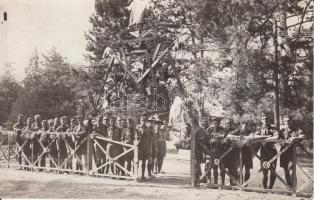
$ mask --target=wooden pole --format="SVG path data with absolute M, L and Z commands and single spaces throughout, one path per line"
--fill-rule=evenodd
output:
M 139 140 L 138 142 L 138 137 L 137 133 L 135 133 L 134 148 L 134 157 L 133 161 L 134 169 L 134 180 L 136 181 L 138 178 L 138 169 L 139 165 L 138 161 L 139 163 L 138 158 L 138 146 Z
M 33 141 L 31 138 L 31 162 L 29 166 L 30 166 L 32 172 L 33 170 L 33 165 L 34 159 L 33 161 L 34 157 L 34 150 L 33 146 L 34 148 Z
M 240 183 L 242 186 L 243 182 L 243 168 L 242 155 L 243 157 L 242 152 L 242 148 L 240 148 L 239 151 L 239 155 L 240 169 L 239 177 L 240 179 Z
M 292 194 L 295 198 L 296 194 L 297 188 L 297 176 L 296 172 L 297 156 L 296 148 L 296 144 L 295 142 L 291 148 L 293 148 L 293 156 L 292 163 L 293 161 L 292 165 L 293 164 L 292 168 L 293 166 L 292 171 L 292 187 L 293 189 Z
M 195 181 L 196 176 L 195 169 L 196 160 L 195 155 L 195 131 L 192 127 L 191 129 L 191 143 L 190 148 L 191 146 L 190 154 L 191 152 L 190 157 L 190 183 L 191 187 L 195 187 L 196 186 Z
M 8 166 L 6 167 L 10 168 L 10 158 L 11 146 L 10 142 L 11 144 L 11 138 L 9 132 L 7 132 L 8 136 L 8 152 L 9 150 L 8 155 Z
M 278 45 L 277 34 L 278 36 L 277 27 L 277 20 L 274 20 L 274 38 L 273 38 L 275 50 L 275 62 L 273 78 L 274 82 L 274 92 L 275 98 L 274 113 L 275 125 L 278 131 L 279 129 L 280 131 L 280 126 L 279 111 L 280 113 L 279 106 L 279 81 L 278 74 L 279 76 L 278 52 Z

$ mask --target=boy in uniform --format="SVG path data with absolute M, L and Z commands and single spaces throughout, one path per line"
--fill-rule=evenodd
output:
M 146 125 L 146 121 L 147 119 L 145 116 L 141 116 L 140 119 L 140 123 L 136 128 L 136 129 L 138 132 L 140 140 L 139 145 L 139 160 L 141 160 L 142 175 L 141 180 L 145 180 L 145 177 L 146 161 L 149 161 L 151 157 L 152 151 L 152 133 Z M 149 177 L 151 177 L 152 176 L 149 163 L 147 163 L 148 173 Z
M 261 166 L 263 169 L 263 181 L 262 181 L 264 189 L 272 189 L 276 179 L 275 171 L 276 167 L 276 164 L 277 160 L 271 163 L 269 170 L 264 167 L 263 168 L 263 163 L 272 159 L 277 153 L 277 151 L 273 143 L 264 143 L 260 148 Z M 259 130 L 254 134 L 257 135 L 266 136 L 268 137 L 264 140 L 271 139 L 278 139 L 279 135 L 279 134 L 275 128 L 270 126 L 269 124 L 269 120 L 268 116 L 264 113 L 263 112 L 261 117 L 262 125 Z M 269 187 L 267 187 L 268 179 L 268 171 L 270 171 L 270 176 Z
M 283 118 L 284 127 L 280 130 L 280 139 L 285 139 L 289 143 L 291 143 L 297 140 L 301 140 L 304 138 L 303 131 L 299 129 L 298 129 L 291 124 L 291 118 L 289 115 L 285 115 Z M 293 184 L 290 170 L 292 170 L 292 166 L 293 154 L 293 146 L 290 146 L 286 151 L 281 154 L 280 159 L 280 167 L 284 168 L 286 183 L 292 188 Z M 288 144 L 285 144 L 281 146 L 281 150 L 285 148 Z

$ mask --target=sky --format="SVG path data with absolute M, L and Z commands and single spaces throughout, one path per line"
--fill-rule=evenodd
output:
M 87 32 L 91 26 L 89 22 L 89 17 L 94 10 L 94 0 L 0 0 L 0 75 L 3 73 L 5 64 L 8 63 L 12 66 L 14 75 L 18 80 L 22 80 L 25 75 L 25 67 L 28 65 L 30 57 L 34 54 L 36 48 L 40 55 L 49 51 L 53 47 L 65 57 L 72 64 L 87 64 L 82 54 L 86 53 L 85 48 L 87 43 L 84 36 L 84 32 Z M 7 12 L 8 20 L 4 21 L 3 16 L 3 12 Z

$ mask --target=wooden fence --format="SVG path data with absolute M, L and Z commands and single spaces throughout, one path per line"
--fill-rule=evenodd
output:
M 110 139 L 96 133 L 60 132 L 23 132 L 22 135 L 18 135 L 13 131 L 2 131 L 0 134 L 0 164 L 10 167 L 15 167 L 22 169 L 33 171 L 48 171 L 58 173 L 74 173 L 85 174 L 91 176 L 102 176 L 138 180 L 138 141 L 136 137 L 133 144 L 128 144 Z M 116 150 L 114 157 L 109 149 L 119 149 L 118 154 Z M 127 162 L 131 163 L 132 167 L 126 167 Z M 102 163 L 96 161 L 101 159 Z

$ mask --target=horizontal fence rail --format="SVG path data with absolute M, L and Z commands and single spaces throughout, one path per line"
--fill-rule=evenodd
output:
M 2 131 L 0 134 L 0 164 L 21 169 L 37 172 L 42 171 L 58 173 L 72 173 L 85 174 L 91 176 L 96 176 L 113 177 L 123 179 L 129 179 L 138 180 L 138 141 L 136 137 L 132 145 L 110 139 L 97 133 L 77 132 L 45 132 L 41 131 L 33 132 L 26 131 L 19 135 L 14 131 Z
M 200 178 L 195 178 L 191 177 L 191 180 L 198 180 L 202 182 L 207 182 L 203 179 L 209 179 L 209 183 L 205 183 L 209 187 L 219 188 L 230 188 L 250 191 L 263 192 L 271 192 L 283 194 L 289 194 L 308 197 L 312 195 L 313 191 L 313 178 L 312 174 L 313 170 L 313 154 L 306 149 L 303 142 L 299 140 L 289 142 L 286 140 L 282 140 L 266 139 L 262 137 L 243 136 L 239 137 L 230 137 L 216 140 L 217 146 L 213 147 L 211 146 L 206 154 L 207 161 L 205 165 L 205 169 Z M 288 151 L 291 151 L 291 157 L 292 164 L 289 169 L 292 173 L 291 179 L 292 183 L 287 183 L 283 168 L 277 166 L 277 159 L 282 157 L 281 156 Z M 254 186 L 249 183 L 260 181 L 258 182 L 262 183 L 262 177 L 259 175 L 267 171 L 268 174 L 273 174 L 280 183 L 275 182 L 274 188 L 270 189 L 265 189 L 261 187 Z M 243 163 L 244 157 L 243 159 L 244 153 L 246 157 L 251 155 L 255 162 L 256 166 L 256 158 L 260 163 L 251 170 L 252 172 L 258 168 L 256 173 L 250 173 L 250 178 L 244 176 L 245 163 Z M 225 174 L 229 177 L 230 185 L 214 183 L 212 181 L 212 172 L 215 167 L 219 169 L 220 173 Z M 261 154 L 260 151 L 261 147 L 264 147 L 271 144 L 281 148 L 272 155 L 268 156 L 266 160 Z M 230 165 L 225 163 L 230 161 L 230 160 L 235 162 L 231 164 L 235 166 L 236 172 L 235 174 Z M 221 147 L 220 151 L 215 151 L 219 146 Z M 299 178 L 302 177 L 302 181 L 298 181 Z M 281 184 L 280 188 L 277 184 Z M 221 176 L 220 179 L 224 179 Z

